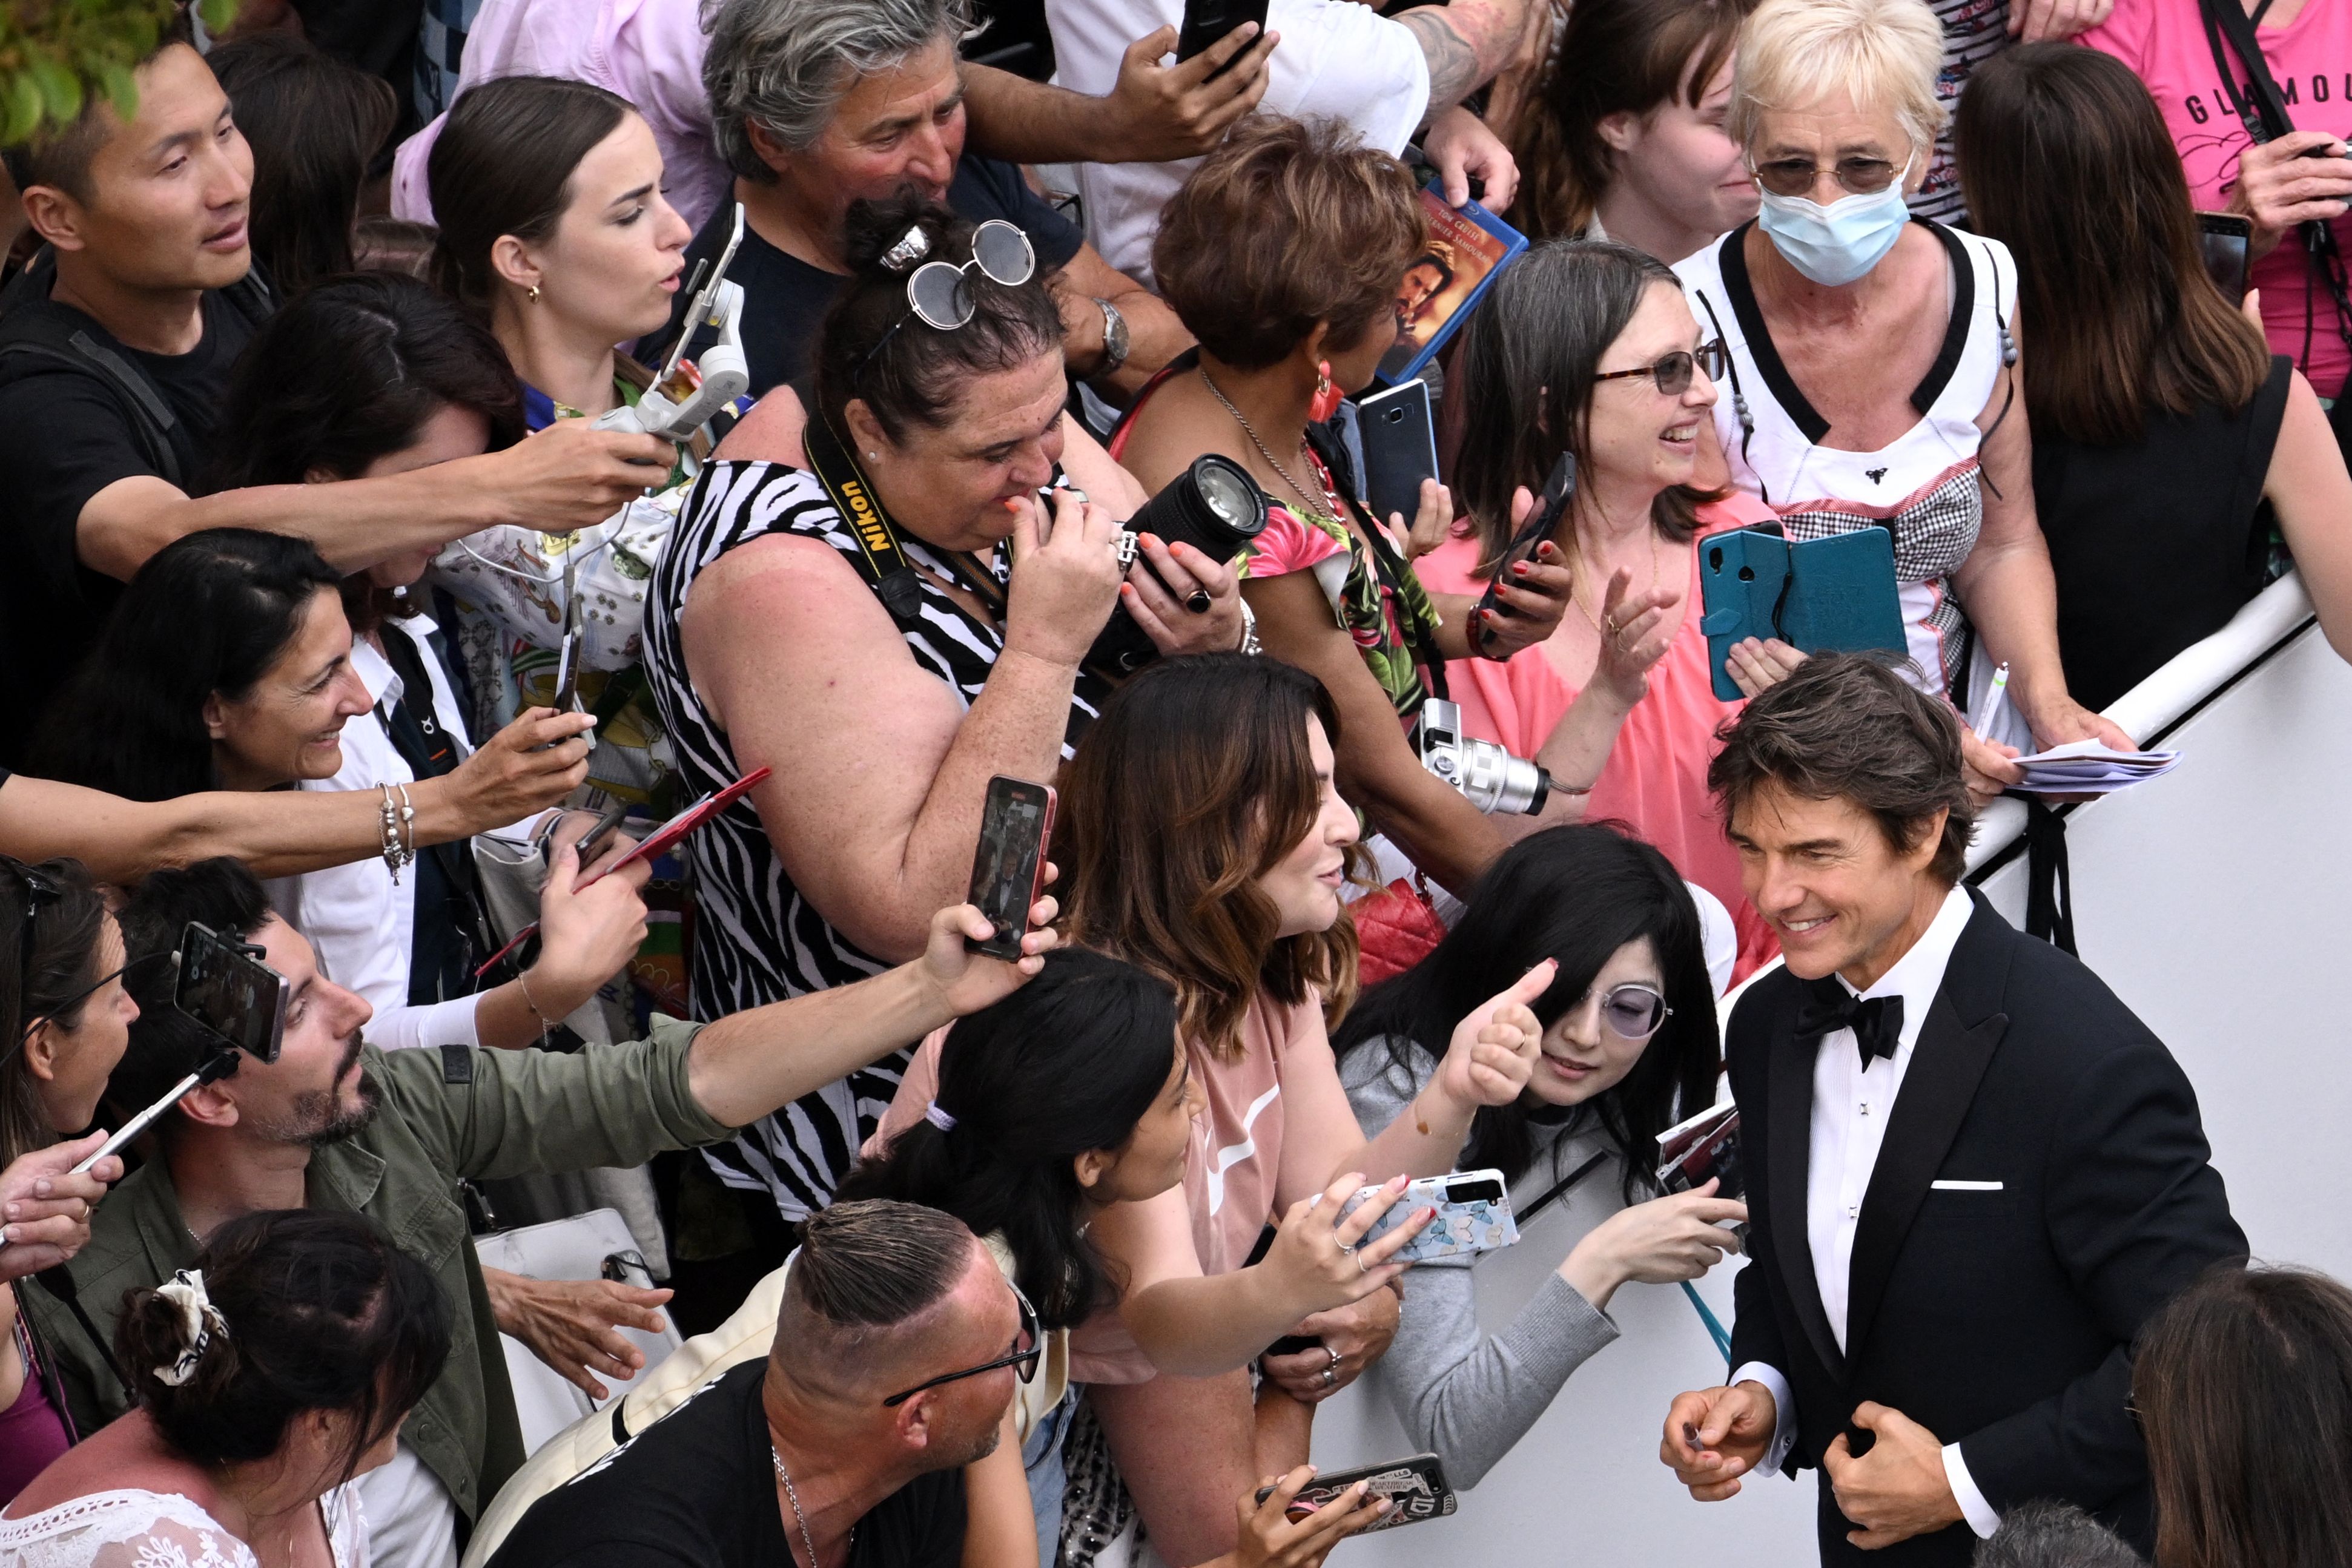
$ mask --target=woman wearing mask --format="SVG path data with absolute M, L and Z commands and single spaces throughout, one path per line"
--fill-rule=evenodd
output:
M 1367 387 L 1397 333 L 1399 282 L 1427 249 L 1422 212 L 1404 168 L 1334 124 L 1260 116 L 1237 128 L 1192 174 L 1163 214 L 1153 261 L 1160 289 L 1200 343 L 1197 357 L 1180 358 L 1138 397 L 1111 449 L 1149 490 L 1157 491 L 1209 452 L 1244 466 L 1271 502 L 1268 523 L 1245 557 L 1243 585 L 1266 651 L 1316 675 L 1346 721 L 1339 755 L 1339 786 L 1413 867 L 1449 891 L 1465 892 L 1506 842 L 1501 827 L 1423 768 L 1408 735 L 1428 695 L 1441 695 L 1444 661 L 1508 654 L 1549 634 L 1566 607 L 1549 552 L 1510 584 L 1474 647 L 1475 598 L 1431 596 L 1408 559 L 1408 533 L 1433 540 L 1452 516 L 1444 486 L 1425 484 L 1418 517 L 1375 519 L 1353 496 L 1341 450 L 1319 427 L 1344 394 Z
M 115 1354 L 131 1383 L 138 1406 L 58 1459 L 0 1512 L 0 1553 L 18 1562 L 112 1564 L 186 1563 L 365 1568 L 368 1531 L 350 1481 L 391 1458 L 402 1420 L 438 1375 L 450 1349 L 452 1307 L 425 1266 L 400 1251 L 374 1222 L 353 1213 L 308 1209 L 251 1213 L 216 1229 L 196 1263 L 160 1289 L 131 1291 L 116 1333 Z
M 33 1286 L 27 1277 L 66 1261 L 88 1240 L 89 1211 L 123 1171 L 120 1157 L 110 1155 L 83 1176 L 68 1173 L 106 1142 L 102 1127 L 67 1144 L 58 1139 L 90 1127 L 112 1069 L 123 1053 L 138 1009 L 123 984 L 125 945 L 117 923 L 82 867 L 68 860 L 32 865 L 0 855 L 0 1209 L 9 1217 L 0 1237 L 0 1493 L 15 1494 L 77 1439 L 47 1343 L 56 1333 L 79 1333 L 61 1303 Z
M 1170 1563 L 1196 1563 L 1233 1547 L 1235 1492 L 1304 1458 L 1310 1405 L 1358 1375 L 1384 1346 L 1396 1320 L 1394 1293 L 1377 1288 L 1349 1307 L 1297 1318 L 1297 1299 L 1261 1290 L 1245 1310 L 1225 1276 L 1246 1267 L 1267 1216 L 1284 1216 L 1277 1250 L 1298 1227 L 1320 1251 L 1332 1245 L 1331 1216 L 1362 1185 L 1386 1183 L 1368 1207 L 1387 1207 L 1408 1177 L 1449 1170 L 1478 1106 L 1509 1103 L 1524 1089 L 1539 1027 L 1524 1004 L 1550 983 L 1549 962 L 1469 1009 L 1454 1028 L 1426 1092 L 1377 1139 L 1365 1140 L 1349 1108 L 1325 1030 L 1354 993 L 1354 935 L 1340 897 L 1358 837 L 1354 812 L 1331 782 L 1340 723 L 1335 703 L 1308 674 L 1274 660 L 1217 655 L 1165 662 L 1138 674 L 1108 705 L 1066 774 L 1067 941 L 1121 958 L 1171 986 L 1192 1075 L 1209 1103 L 1191 1132 L 1181 1186 L 1102 1212 L 1089 1233 L 1122 1279 L 1118 1310 L 1080 1328 L 1071 1360 L 1149 1539 Z M 1091 1445 L 1075 1434 L 1071 1471 L 1097 1481 L 1075 1505 L 1090 1534 L 1112 1534 L 1126 1511 Z M 1318 1338 L 1318 1346 L 1268 1360 L 1255 1404 L 1244 1367 L 1279 1336 Z M 1352 1256 L 1363 1278 L 1382 1283 L 1396 1270 L 1370 1248 Z M 1337 1234 L 1349 1246 L 1361 1209 Z
M 1579 0 L 1534 90 L 1515 152 L 1522 181 L 1507 219 L 1535 242 L 1557 237 L 1614 241 L 1670 263 L 1691 254 L 1756 214 L 1757 196 L 1738 147 L 1724 131 L 1732 92 L 1732 47 L 1754 0 Z
M 1043 1564 L 1055 1562 L 1063 1520 L 1063 1445 L 1070 1406 L 1069 1331 L 1097 1312 L 1117 1311 L 1117 1275 L 1091 1239 L 1092 1225 L 1112 1205 L 1149 1201 L 1181 1184 L 1195 1119 L 1207 1109 L 1206 1089 L 1193 1075 L 1169 985 L 1128 964 L 1081 948 L 1049 954 L 1040 977 L 1012 997 L 929 1038 L 911 1065 L 879 1133 L 835 1198 L 878 1197 L 926 1204 L 956 1215 L 983 1238 L 1049 1333 L 1039 1375 L 1021 1388 L 1002 1451 L 1019 1451 L 1026 1469 Z M 1340 1307 L 1375 1287 L 1339 1253 L 1370 1221 L 1334 1227 L 1328 1213 L 1295 1215 L 1265 1262 L 1221 1277 L 1224 1303 L 1202 1302 L 1192 1320 L 1204 1331 L 1225 1311 L 1249 1311 L 1248 1298 L 1262 1285 L 1297 1306 Z M 1351 1531 L 1346 1511 L 1311 1521 L 1313 1538 L 1331 1543 Z M 1360 1254 L 1375 1267 L 1403 1242 L 1401 1236 L 1362 1247 Z
M 346 768 L 342 736 L 350 722 L 377 723 L 341 595 L 344 584 L 303 539 L 244 529 L 211 529 L 185 537 L 155 554 L 132 580 L 60 712 L 75 722 L 53 727 L 45 743 L 50 771 L 68 781 L 142 800 L 217 787 L 259 792 L 336 779 Z M 604 893 L 601 885 L 544 900 L 540 955 L 530 969 L 499 987 L 407 1010 L 383 1026 L 386 1041 L 524 1046 L 594 994 L 635 952 L 645 913 L 634 888 L 644 873 L 633 868 Z M 328 925 L 348 965 L 384 985 L 396 1005 L 415 1002 L 415 948 L 403 975 L 401 936 L 427 928 L 433 910 L 405 930 L 352 924 L 331 901 Z M 381 862 L 384 875 L 408 865 L 413 896 L 428 887 L 397 852 Z M 427 967 L 428 984 L 445 977 Z
M 1714 1002 L 1701 953 L 1699 918 L 1682 879 L 1656 850 L 1597 825 L 1551 828 L 1515 844 L 1482 882 L 1461 921 L 1421 966 L 1369 991 L 1334 1040 L 1351 1102 L 1368 1134 L 1390 1126 L 1433 1079 L 1452 1012 L 1546 958 L 1557 965 L 1550 987 L 1529 1005 L 1544 1027 L 1540 1057 L 1520 1098 L 1478 1111 L 1457 1167 L 1502 1171 L 1528 1243 L 1559 1232 L 1533 1228 L 1543 1210 L 1568 1197 L 1584 1171 L 1595 1192 L 1614 1185 L 1623 1203 L 1576 1240 L 1551 1275 L 1498 1333 L 1481 1332 L 1473 1254 L 1439 1260 L 1417 1270 L 1407 1291 L 1395 1342 L 1376 1371 L 1414 1445 L 1439 1453 L 1454 1485 L 1474 1486 L 1544 1414 L 1575 1369 L 1618 1335 L 1607 1304 L 1622 1283 L 1695 1280 L 1738 1244 L 1725 1224 L 1746 1219 L 1745 1204 L 1714 1197 L 1712 1184 L 1675 1197 L 1651 1197 L 1655 1134 L 1715 1101 L 1719 1058 Z
M 622 347 L 662 327 L 683 284 L 688 226 L 662 195 L 663 162 L 651 129 L 623 98 L 584 83 L 527 76 L 489 80 L 460 96 L 429 156 L 428 178 L 441 225 L 433 261 L 434 282 L 492 333 L 521 382 L 522 425 L 534 434 L 562 419 L 593 420 L 639 401 L 651 377 Z M 614 798 L 666 808 L 684 799 L 666 783 L 674 763 L 641 667 L 646 589 L 688 485 L 734 414 L 728 410 L 686 440 L 667 485 L 593 528 L 564 536 L 506 527 L 466 537 L 436 557 L 436 580 L 457 599 L 478 717 L 499 723 L 519 705 L 556 700 L 566 626 L 578 625 L 579 700 L 601 718 L 592 779 Z
M 1571 575 L 1571 612 L 1545 642 L 1502 663 L 1465 660 L 1447 668 L 1465 731 L 1541 761 L 1562 786 L 1542 817 L 1507 819 L 1512 827 L 1598 817 L 1624 821 L 1731 912 L 1738 939 L 1734 977 L 1742 977 L 1778 951 L 1769 929 L 1749 904 L 1705 776 L 1719 727 L 1739 706 L 1715 696 L 1698 586 L 1703 536 L 1772 518 L 1756 498 L 1700 485 L 1700 438 L 1717 397 L 1720 347 L 1693 317 L 1673 272 L 1650 256 L 1619 245 L 1555 241 L 1532 249 L 1496 281 L 1489 303 L 1468 322 L 1455 378 L 1469 413 L 1454 472 L 1469 522 L 1421 563 L 1424 579 L 1438 587 L 1473 593 L 1489 579 L 1512 539 L 1512 497 L 1542 482 L 1564 451 L 1575 456 L 1579 486 L 1551 542 Z M 1801 657 L 1785 643 L 1746 642 L 1731 654 L 1732 675 L 1752 695 Z
M 2098 51 L 2049 44 L 2017 47 L 1982 68 L 1961 104 L 1955 140 L 1978 227 L 2017 256 L 2021 308 L 2036 324 L 2037 352 L 2023 382 L 2035 434 L 2033 487 L 2058 581 L 2058 640 L 2070 685 L 2088 704 L 2109 705 L 2181 650 L 2218 630 L 2274 575 L 2273 540 L 2283 537 L 2334 647 L 2352 657 L 2352 482 L 2313 386 L 2209 280 L 2183 169 L 2148 90 L 2122 62 Z
M 1935 94 L 1944 34 L 1923 0 L 1764 0 L 1741 31 L 1729 127 L 1761 191 L 1759 218 L 1676 266 L 1701 328 L 1726 345 L 1730 396 L 1717 403 L 1713 423 L 1736 486 L 1772 506 L 1792 540 L 1882 525 L 1891 532 L 1907 648 L 1924 690 L 1947 697 L 1992 733 L 1965 737 L 1971 789 L 1985 797 L 2020 780 L 2019 750 L 2090 738 L 2131 750 L 2130 737 L 2073 698 L 2059 658 L 2052 570 L 2032 503 L 2031 421 L 2019 398 L 2016 272 L 2005 246 L 1908 216 L 1904 195 L 1921 182 L 1944 111 Z M 2000 665 L 2011 672 L 1999 723 L 1989 696 Z
M 1118 605 L 1170 653 L 1238 646 L 1245 628 L 1232 571 L 1194 549 L 1150 541 L 1122 575 L 1114 523 L 1142 500 L 1139 491 L 1066 414 L 1059 311 L 1018 230 L 971 226 L 936 204 L 904 197 L 851 207 L 849 242 L 856 273 L 825 320 L 808 411 L 782 388 L 766 397 L 694 488 L 654 580 L 647 664 L 688 788 L 699 794 L 765 765 L 772 777 L 704 828 L 689 844 L 702 919 L 731 939 L 696 944 L 691 1008 L 702 1019 L 846 983 L 920 950 L 931 910 L 966 891 L 989 778 L 1051 779 L 1110 690 L 1088 649 Z M 758 1241 L 782 1258 L 784 1226 L 826 1202 L 897 1086 L 899 1055 L 807 1097 L 704 1156 L 746 1203 Z M 919 314 L 911 289 L 961 268 L 945 307 L 971 312 L 959 327 Z

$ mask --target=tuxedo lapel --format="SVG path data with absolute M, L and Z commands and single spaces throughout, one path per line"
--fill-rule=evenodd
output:
M 1965 1026 L 1954 1003 L 1955 980 L 1975 946 L 1969 939 L 1987 917 L 1981 910 L 1955 953 L 1919 1036 L 1886 1127 L 1885 1135 L 1858 1216 L 1850 1266 L 1846 1344 L 1851 1354 L 1860 1355 L 1902 1243 L 1970 1107 L 1979 1084 L 2009 1023 L 2005 1013 L 1991 1013 L 1972 1027 Z
M 1845 1363 L 1826 1316 L 1810 1251 L 1808 1195 L 1813 1067 L 1821 1040 L 1801 1040 L 1793 1036 L 1794 1009 L 1792 1006 L 1769 1059 L 1767 1181 L 1773 1224 L 1773 1249 L 1787 1289 L 1813 1352 L 1832 1377 L 1843 1382 Z

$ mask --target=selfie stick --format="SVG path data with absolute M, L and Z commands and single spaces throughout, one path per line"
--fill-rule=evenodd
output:
M 736 203 L 732 234 L 714 269 L 693 297 L 668 358 L 635 407 L 625 403 L 595 420 L 594 428 L 642 432 L 676 442 L 685 440 L 749 389 L 748 363 L 740 331 L 746 296 L 741 287 L 724 278 L 744 233 L 744 209 Z M 693 362 L 682 359 L 694 336 L 704 327 L 717 329 L 719 339 Z
M 85 1174 L 102 1159 L 116 1153 L 134 1140 L 152 1124 L 197 1088 L 236 1071 L 237 1052 L 229 1049 L 216 1053 L 111 1135 L 100 1148 L 73 1167 L 69 1175 Z

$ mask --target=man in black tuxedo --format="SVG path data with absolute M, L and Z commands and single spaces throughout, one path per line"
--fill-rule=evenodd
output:
M 1730 1497 L 1748 1471 L 1822 1468 L 1819 1517 L 1822 1562 L 1963 1566 L 2005 1511 L 2034 1498 L 2071 1500 L 2114 1524 L 2145 1553 L 2155 1536 L 2145 1450 L 2128 1404 L 2132 1343 L 2152 1313 L 2209 1265 L 2248 1250 L 2210 1157 L 2191 1086 L 2162 1044 L 2076 959 L 2019 933 L 1958 883 L 1973 821 L 1956 717 L 1879 663 L 1852 655 L 1816 655 L 1747 707 L 1711 768 L 1752 902 L 1780 936 L 1787 968 L 1759 979 L 1735 1009 L 1726 1042 L 1730 1084 L 1740 1108 L 1752 1261 L 1738 1275 L 1730 1383 L 1675 1398 L 1665 1421 L 1661 1457 L 1702 1501 Z

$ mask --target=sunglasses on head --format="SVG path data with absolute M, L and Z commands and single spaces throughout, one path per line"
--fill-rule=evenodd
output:
M 1034 250 L 1026 234 L 1009 221 L 992 219 L 980 224 L 972 235 L 971 260 L 959 264 L 935 259 L 915 267 L 907 280 L 908 312 L 901 315 L 860 361 L 860 372 L 909 319 L 919 319 L 937 330 L 952 331 L 969 323 L 977 310 L 968 275 L 974 269 L 1003 287 L 1015 287 L 1029 281 L 1036 270 Z M 929 246 L 929 239 L 916 227 L 884 256 L 884 266 L 895 268 L 913 263 Z
M 29 995 L 37 946 L 36 923 L 41 909 L 62 900 L 63 890 L 53 879 L 33 866 L 19 864 L 15 868 L 25 888 L 26 901 L 21 925 L 18 960 L 19 998 Z M 4 1063 L 24 1046 L 34 1028 L 72 1010 L 75 1007 L 127 972 L 128 962 L 58 1002 L 45 1012 L 26 1019 L 16 1039 L 0 1051 L 0 1063 Z
M 1678 396 L 1690 386 L 1695 370 L 1702 371 L 1713 381 L 1723 377 L 1729 353 L 1719 339 L 1699 346 L 1696 350 L 1675 350 L 1648 365 L 1595 374 L 1595 383 L 1645 376 L 1653 379 L 1661 395 Z
M 1019 1325 L 1010 1354 L 982 1364 L 941 1375 L 890 1396 L 882 1402 L 886 1407 L 896 1407 L 919 1393 L 952 1382 L 962 1380 L 1008 1366 L 1015 1367 L 1020 1381 L 1025 1385 L 1034 1380 L 1044 1350 L 1039 1317 L 1018 1286 L 1008 1281 L 1019 1312 Z

